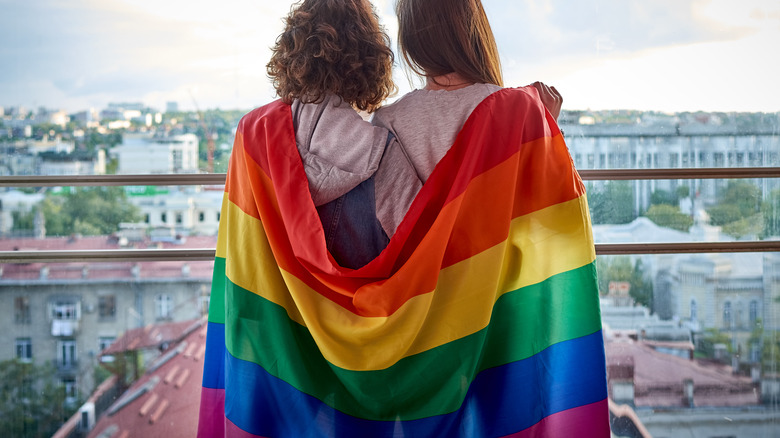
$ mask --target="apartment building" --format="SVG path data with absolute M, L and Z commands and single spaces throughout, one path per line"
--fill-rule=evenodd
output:
M 207 310 L 213 263 L 208 261 L 172 262 L 118 262 L 88 263 L 75 260 L 67 263 L 0 264 L 0 321 L 0 361 L 15 358 L 40 364 L 49 362 L 55 365 L 58 377 L 64 384 L 70 396 L 87 395 L 94 389 L 94 374 L 99 352 L 128 330 L 156 323 L 191 320 L 202 316 Z M 127 241 L 115 236 L 0 240 L 0 251 L 27 250 L 84 250 L 129 248 Z M 134 242 L 132 248 L 213 248 L 216 244 L 216 237 L 194 237 L 171 242 Z

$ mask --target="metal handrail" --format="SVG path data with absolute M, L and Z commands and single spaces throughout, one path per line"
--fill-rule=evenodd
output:
M 198 174 L 149 174 L 46 176 L 27 175 L 23 176 L 0 176 L 0 187 L 49 187 L 72 186 L 153 186 L 220 185 L 225 183 L 226 173 L 200 173 Z M 780 167 L 738 167 L 736 168 L 674 168 L 652 169 L 584 169 L 578 171 L 583 180 L 654 180 L 677 179 L 715 179 L 780 178 Z
M 147 249 L 85 250 L 17 251 L 0 251 L 0 263 L 28 264 L 33 263 L 59 263 L 110 262 L 125 261 L 129 262 L 152 261 L 212 261 L 215 256 L 215 248 L 196 248 L 194 249 Z M 766 241 L 708 242 L 646 243 L 607 243 L 595 244 L 596 254 L 602 255 L 713 253 L 776 252 L 780 252 L 780 240 Z
M 195 249 L 165 249 L 143 250 L 134 249 L 59 251 L 0 251 L 0 263 L 50 263 L 128 261 L 193 261 L 214 260 L 214 248 Z M 202 174 L 158 174 L 49 176 L 0 176 L 0 187 L 102 186 L 187 185 L 224 185 L 226 177 L 225 173 Z M 750 167 L 746 168 L 671 168 L 663 169 L 604 169 L 579 171 L 583 180 L 649 180 L 682 179 L 773 178 L 780 178 L 780 167 Z M 629 243 L 595 244 L 597 255 L 648 254 L 766 252 L 780 252 L 780 241 L 742 241 L 734 242 Z

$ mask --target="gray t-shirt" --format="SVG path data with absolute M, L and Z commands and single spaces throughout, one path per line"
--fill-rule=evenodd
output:
M 451 147 L 462 127 L 476 106 L 488 96 L 502 87 L 491 84 L 475 84 L 470 86 L 451 91 L 441 90 L 413 90 L 394 103 L 381 108 L 374 115 L 372 124 L 390 129 L 398 141 L 389 145 L 376 173 L 375 182 L 377 215 L 387 235 L 392 236 L 408 210 L 417 194 L 438 163 Z

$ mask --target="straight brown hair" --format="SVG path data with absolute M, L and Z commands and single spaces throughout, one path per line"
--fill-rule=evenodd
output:
M 488 83 L 503 86 L 499 54 L 493 33 L 480 0 L 398 0 L 396 11 L 399 23 L 398 43 L 404 59 L 411 69 L 416 73 L 429 78 L 455 72 L 470 82 L 479 83 Z

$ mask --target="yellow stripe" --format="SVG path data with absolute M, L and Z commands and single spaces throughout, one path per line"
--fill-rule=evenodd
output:
M 435 291 L 413 297 L 392 315 L 384 317 L 364 317 L 356 315 L 315 292 L 293 275 L 279 269 L 270 253 L 266 236 L 258 220 L 242 212 L 231 202 L 223 219 L 230 221 L 227 252 L 226 275 L 235 284 L 285 308 L 291 319 L 307 327 L 327 360 L 339 367 L 354 370 L 373 370 L 387 368 L 403 357 L 419 353 L 474 333 L 488 326 L 494 302 L 503 294 L 544 280 L 556 274 L 578 268 L 595 260 L 587 213 L 586 199 L 582 197 L 514 219 L 511 224 L 510 239 L 468 259 L 441 270 Z M 369 284 L 365 288 L 394 288 L 392 277 L 384 282 Z M 261 257 L 246 257 L 256 253 Z
M 221 207 L 219 224 L 218 229 L 218 237 L 215 254 L 216 257 L 225 258 L 227 251 L 227 234 L 228 230 L 227 226 L 228 222 L 228 211 L 230 204 L 227 192 L 225 192 L 223 196 Z M 237 208 L 234 204 L 232 208 Z

